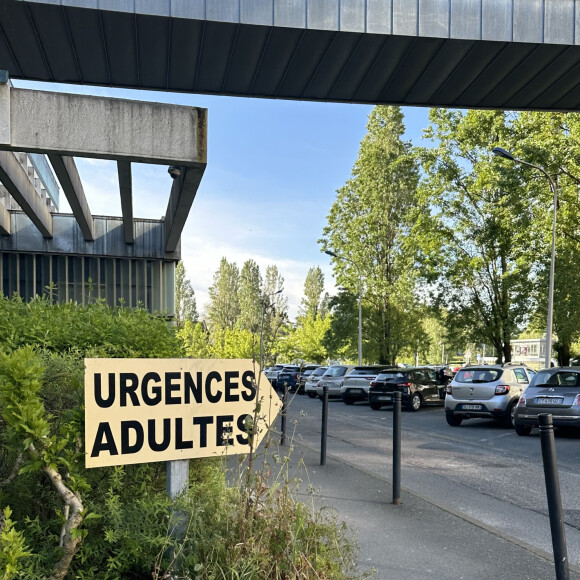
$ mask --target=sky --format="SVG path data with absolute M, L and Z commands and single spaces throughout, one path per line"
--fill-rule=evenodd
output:
M 160 102 L 208 108 L 208 163 L 182 235 L 181 244 L 182 259 L 196 296 L 198 310 L 202 315 L 209 300 L 208 291 L 222 256 L 241 267 L 248 258 L 257 261 L 263 277 L 268 265 L 275 264 L 284 279 L 284 293 L 288 298 L 290 319 L 295 319 L 303 294 L 303 286 L 309 267 L 320 266 L 325 276 L 325 290 L 334 295 L 336 289 L 328 256 L 322 253 L 318 242 L 337 191 L 348 179 L 357 156 L 360 143 L 366 132 L 366 122 L 372 106 L 183 94 L 13 81 L 15 87 Z M 91 212 L 95 215 L 121 215 L 116 162 L 76 158 L 77 164 Z M 165 213 L 172 181 L 165 166 L 133 164 L 133 201 L 135 218 L 161 219 Z M 428 108 L 404 108 L 406 131 L 405 138 L 419 145 L 422 131 L 427 125 Z M 65 196 L 61 195 L 60 212 L 70 212 Z

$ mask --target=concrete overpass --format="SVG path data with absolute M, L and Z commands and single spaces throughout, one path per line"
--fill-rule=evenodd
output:
M 1 0 L 0 5 L 0 69 L 8 69 L 12 78 L 156 90 L 289 99 L 459 107 L 577 110 L 580 104 L 580 1 L 567 0 Z

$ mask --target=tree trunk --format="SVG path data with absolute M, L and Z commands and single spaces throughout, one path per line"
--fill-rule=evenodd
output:
M 567 342 L 557 342 L 556 349 L 558 358 L 558 362 L 559 366 L 569 366 L 571 357 L 570 348 L 571 345 Z
M 509 342 L 504 342 L 502 346 L 502 349 L 504 360 L 507 363 L 512 361 L 512 352 L 511 343 Z
M 497 362 L 498 364 L 502 364 L 503 360 L 503 351 L 502 342 L 500 338 L 496 337 L 494 337 L 493 341 L 492 341 L 497 354 Z

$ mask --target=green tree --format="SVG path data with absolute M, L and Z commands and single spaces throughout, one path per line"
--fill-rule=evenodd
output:
M 201 322 L 196 322 L 186 321 L 183 327 L 177 331 L 177 336 L 182 342 L 187 357 L 194 358 L 211 358 L 209 343 L 209 334 Z
M 324 290 L 324 274 L 319 266 L 309 268 L 304 285 L 304 296 L 301 302 L 300 313 L 302 316 L 314 318 L 317 316 L 322 305 L 322 294 Z
M 198 320 L 198 315 L 195 294 L 190 281 L 186 276 L 184 264 L 181 260 L 176 267 L 175 282 L 175 316 L 176 326 L 179 328 L 183 327 L 186 321 L 195 322 Z
M 238 297 L 240 312 L 237 323 L 241 329 L 248 330 L 254 334 L 259 332 L 261 309 L 262 281 L 259 267 L 255 261 L 250 259 L 245 262 L 241 271 L 239 284 Z
M 501 143 L 517 157 L 545 168 L 557 185 L 558 195 L 553 313 L 554 328 L 559 364 L 569 365 L 573 343 L 580 338 L 580 207 L 578 203 L 578 189 L 580 185 L 580 114 L 525 112 L 518 115 L 513 121 L 514 138 L 510 144 Z M 505 171 L 511 173 L 530 193 L 537 228 L 536 269 L 534 278 L 535 300 L 535 311 L 531 327 L 546 330 L 551 242 L 553 197 L 547 178 L 535 169 L 508 161 L 499 159 L 495 162 Z
M 233 329 L 238 319 L 240 313 L 240 309 L 238 296 L 239 286 L 239 270 L 235 263 L 229 263 L 225 257 L 222 257 L 218 271 L 214 274 L 212 286 L 209 288 L 210 302 L 208 310 L 208 315 L 211 327 L 219 329 L 227 328 Z
M 426 135 L 437 143 L 436 147 L 423 149 L 421 153 L 425 173 L 412 238 L 417 244 L 419 255 L 436 299 L 448 312 L 448 328 L 457 334 L 463 333 L 465 342 L 487 342 L 495 347 L 500 361 L 511 361 L 511 340 L 525 321 L 531 306 L 535 257 L 540 245 L 536 234 L 533 199 L 515 173 L 499 166 L 490 154 L 491 149 L 499 143 L 510 143 L 514 135 L 505 113 L 500 111 L 471 111 L 465 112 L 434 109 L 430 113 L 430 125 Z
M 301 319 L 293 335 L 293 340 L 296 351 L 293 358 L 300 359 L 304 361 L 316 363 L 321 363 L 325 361 L 328 355 L 323 340 L 331 325 L 331 320 L 328 316 L 323 318 L 319 315 L 315 316 L 309 315 Z
M 358 157 L 349 180 L 337 193 L 337 197 L 330 211 L 321 241 L 323 250 L 330 250 L 349 260 L 332 258 L 337 281 L 354 296 L 358 296 L 359 276 L 357 264 L 363 279 L 363 307 L 364 358 L 389 364 L 394 363 L 398 354 L 409 342 L 409 322 L 417 308 L 415 293 L 414 255 L 408 251 L 406 241 L 411 223 L 412 211 L 416 204 L 416 194 L 418 179 L 418 167 L 409 142 L 401 140 L 404 130 L 403 115 L 399 107 L 376 106 L 369 116 L 366 135 L 361 144 Z M 352 332 L 352 340 L 357 341 L 357 334 Z
M 264 360 L 275 362 L 280 351 L 279 342 L 287 333 L 288 327 L 288 300 L 284 293 L 276 293 L 280 290 L 283 290 L 284 284 L 284 279 L 279 272 L 277 266 L 271 265 L 266 269 L 262 300 L 264 309 L 263 336 Z

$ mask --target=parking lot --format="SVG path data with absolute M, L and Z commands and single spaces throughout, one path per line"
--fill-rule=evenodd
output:
M 416 412 L 402 412 L 402 487 L 448 511 L 480 524 L 515 542 L 552 553 L 539 433 L 535 430 L 530 437 L 519 437 L 514 430 L 502 427 L 494 421 L 485 419 L 469 419 L 458 428 L 447 425 L 442 407 L 425 407 Z M 388 407 L 373 412 L 367 404 L 345 405 L 339 400 L 329 402 L 327 455 L 390 483 L 392 458 L 392 410 Z M 556 444 L 569 559 L 572 564 L 580 565 L 580 510 L 577 503 L 577 493 L 580 483 L 580 435 L 557 433 Z M 298 395 L 292 397 L 288 406 L 287 439 L 316 451 L 320 449 L 322 402 Z M 387 502 L 389 489 L 385 489 Z

